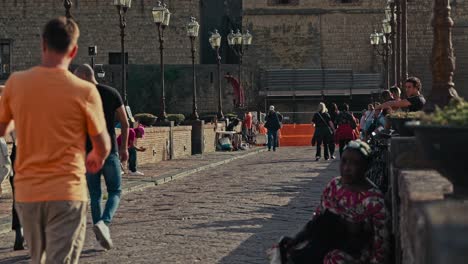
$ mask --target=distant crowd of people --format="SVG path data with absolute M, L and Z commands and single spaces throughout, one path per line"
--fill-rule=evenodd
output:
M 405 82 L 406 98 L 401 98 L 401 92 L 400 88 L 395 86 L 381 92 L 381 103 L 377 102 L 373 104 L 369 104 L 366 109 L 362 110 L 362 115 L 360 119 L 356 118 L 354 114 L 350 110 L 348 104 L 344 103 L 339 107 L 334 103 L 330 103 L 330 111 L 324 103 L 320 103 L 317 112 L 313 117 L 312 122 L 315 127 L 315 131 L 312 140 L 312 144 L 317 146 L 315 158 L 317 161 L 321 159 L 322 149 L 323 148 L 324 160 L 335 159 L 335 145 L 338 144 L 340 156 L 342 155 L 344 146 L 352 140 L 360 139 L 365 141 L 373 132 L 390 128 L 391 124 L 388 121 L 388 115 L 395 111 L 401 111 L 414 112 L 423 110 L 426 101 L 421 92 L 422 85 L 420 80 L 415 77 L 410 77 Z

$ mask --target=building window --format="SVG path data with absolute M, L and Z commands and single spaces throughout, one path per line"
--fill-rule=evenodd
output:
M 297 5 L 299 4 L 299 0 L 268 0 L 268 5 Z
M 11 70 L 11 41 L 9 40 L 0 40 L 0 79 L 7 79 L 10 74 Z
M 109 64 L 121 64 L 121 53 L 119 52 L 110 52 L 109 55 Z M 128 54 L 126 51 L 125 56 L 125 64 L 128 64 Z

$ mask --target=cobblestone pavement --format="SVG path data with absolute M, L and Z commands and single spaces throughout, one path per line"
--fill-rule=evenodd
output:
M 320 198 L 321 191 L 331 178 L 338 175 L 338 161 L 313 161 L 313 152 L 310 148 L 281 148 L 276 152 L 265 152 L 221 166 L 195 174 L 185 178 L 130 194 L 124 196 L 119 210 L 111 227 L 115 248 L 107 252 L 101 251 L 88 225 L 86 244 L 82 256 L 81 263 L 201 263 L 239 264 L 268 263 L 265 252 L 281 235 L 294 235 L 310 217 Z M 12 253 L 10 249 L 13 238 L 11 234 L 0 235 L 0 264 L 9 263 L 27 263 L 26 251 Z

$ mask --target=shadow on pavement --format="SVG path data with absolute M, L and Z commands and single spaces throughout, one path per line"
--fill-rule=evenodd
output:
M 296 177 L 296 182 L 285 182 L 248 191 L 250 192 L 263 192 L 282 197 L 289 197 L 291 198 L 288 204 L 283 206 L 263 203 L 262 209 L 245 213 L 249 215 L 271 215 L 270 218 L 260 217 L 240 220 L 218 221 L 196 225 L 194 229 L 202 228 L 214 230 L 218 232 L 247 233 L 252 234 L 249 238 L 242 242 L 239 246 L 217 263 L 222 264 L 268 263 L 266 251 L 274 244 L 278 241 L 281 236 L 291 236 L 298 232 L 312 216 L 313 212 L 320 201 L 320 196 L 327 183 L 334 177 L 339 176 L 338 167 L 338 160 L 331 163 L 320 162 L 318 169 L 313 169 L 302 167 L 298 170 L 297 167 L 293 173 L 297 173 L 304 174 L 304 176 Z M 310 162 L 301 160 L 286 160 L 273 163 L 304 162 Z M 242 193 L 231 192 L 230 194 L 242 195 Z M 316 176 L 306 177 L 314 172 Z

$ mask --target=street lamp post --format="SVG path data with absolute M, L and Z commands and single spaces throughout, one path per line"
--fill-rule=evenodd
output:
M 402 77 L 405 81 L 408 77 L 408 42 L 407 21 L 407 17 L 408 19 L 407 10 L 407 0 L 400 0 L 401 6 L 401 47 L 402 65 L 401 63 Z
M 227 36 L 228 44 L 230 47 L 239 58 L 238 72 L 239 84 L 242 88 L 242 66 L 244 53 L 247 48 L 252 44 L 252 40 L 253 38 L 249 31 L 247 30 L 245 34 L 242 34 L 240 30 L 238 29 L 235 35 L 233 30 L 231 30 L 231 33 Z M 238 105 L 241 106 L 243 105 Z
M 384 71 L 385 85 L 385 89 L 390 89 L 389 74 L 389 57 L 391 54 L 390 42 L 389 40 L 391 28 L 389 22 L 385 19 L 383 22 L 384 33 L 379 33 L 375 31 L 370 36 L 370 42 L 377 54 L 381 56 L 383 61 Z
M 167 120 L 166 108 L 165 95 L 165 91 L 164 68 L 164 31 L 167 26 L 169 26 L 170 18 L 171 14 L 169 10 L 166 5 L 162 5 L 161 1 L 158 1 L 158 6 L 154 7 L 152 11 L 153 19 L 157 27 L 158 31 L 158 35 L 160 46 L 160 65 L 161 71 L 160 70 L 161 80 L 161 93 L 160 112 L 158 116 L 158 122 L 166 122 Z
M 401 0 L 395 0 L 396 14 L 396 43 L 394 44 L 396 47 L 396 74 L 397 74 L 396 78 L 396 82 L 399 87 L 402 87 L 402 83 L 401 76 L 402 78 L 401 65 Z
M 121 47 L 121 64 L 122 86 L 122 95 L 125 106 L 129 105 L 128 104 L 127 95 L 127 84 L 126 67 L 125 44 L 125 36 L 126 20 L 126 16 L 125 18 L 126 13 L 131 6 L 131 4 L 132 0 L 114 0 L 114 4 L 118 10 L 120 25 Z
M 220 54 L 221 40 L 222 38 L 217 29 L 215 29 L 215 33 L 211 33 L 210 39 L 209 37 L 209 42 L 212 48 L 216 51 L 217 61 L 218 86 L 218 119 L 222 119 L 224 118 L 222 106 L 222 98 L 221 77 L 221 58 Z
M 391 30 L 390 37 L 391 44 L 392 50 L 392 54 L 391 73 L 392 79 L 391 84 L 393 85 L 397 85 L 398 87 L 397 76 L 397 69 L 396 65 L 397 61 L 397 57 L 396 44 L 395 46 L 396 40 L 395 35 L 396 29 L 396 24 L 395 5 L 395 1 L 393 0 L 388 0 L 388 2 L 387 6 L 385 10 L 386 18 L 390 23 Z
M 195 45 L 195 41 L 198 36 L 199 32 L 199 24 L 194 17 L 191 17 L 191 19 L 187 26 L 187 34 L 190 39 L 191 44 L 192 66 L 192 71 L 193 97 L 192 114 L 191 119 L 194 120 L 198 120 L 199 116 L 197 110 L 197 99 L 196 82 L 195 55 L 196 49 Z
M 452 30 L 454 23 L 450 15 L 451 8 L 449 0 L 435 0 L 433 12 L 434 12 L 432 23 L 434 34 L 432 61 L 432 78 L 433 80 L 431 93 L 429 102 L 426 108 L 427 111 L 434 111 L 436 106 L 442 107 L 447 105 L 451 99 L 458 96 L 458 95 L 454 87 L 453 77 L 455 68 L 455 60 L 452 42 Z
M 72 1 L 70 0 L 64 0 L 64 5 L 66 12 L 65 11 L 65 16 L 68 18 L 73 18 L 71 14 L 71 11 L 70 10 L 72 6 Z

